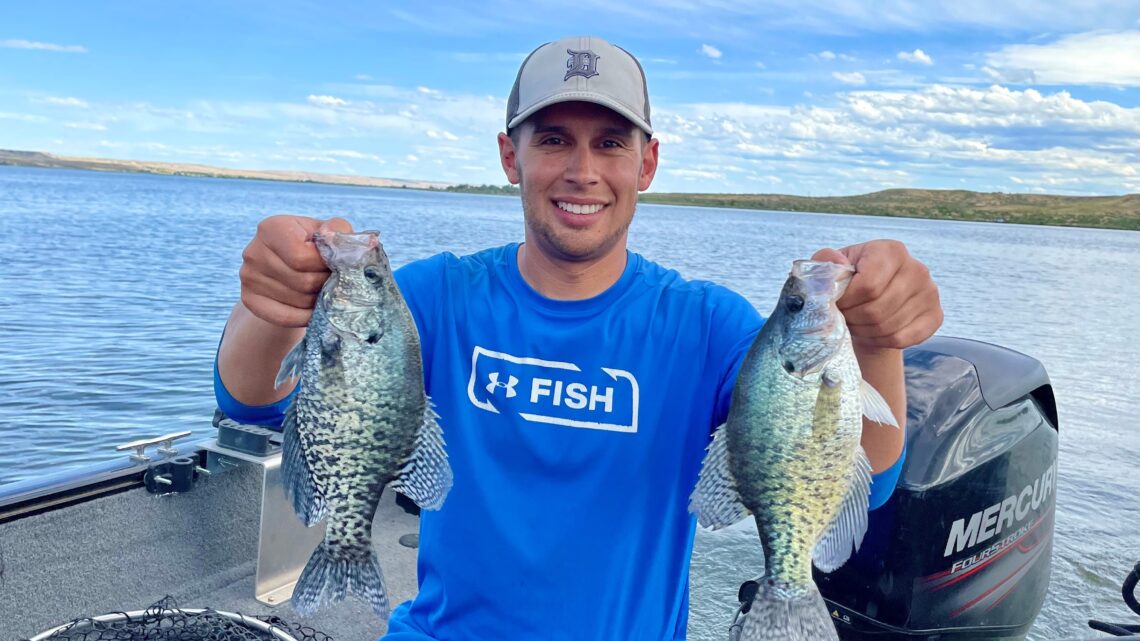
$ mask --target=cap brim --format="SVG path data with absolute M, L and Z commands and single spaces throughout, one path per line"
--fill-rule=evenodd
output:
M 653 130 L 650 124 L 629 107 L 607 97 L 590 92 L 574 91 L 561 92 L 540 100 L 515 116 L 508 124 L 508 129 L 512 129 L 520 124 L 527 118 L 545 107 L 565 102 L 588 102 L 606 107 L 620 114 L 648 135 L 653 135 Z

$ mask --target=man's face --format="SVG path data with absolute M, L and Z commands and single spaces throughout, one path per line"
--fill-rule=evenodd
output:
M 529 241 L 540 251 L 555 259 L 577 261 L 599 259 L 624 250 L 627 230 L 634 213 L 638 192 L 649 187 L 657 166 L 658 141 L 646 142 L 644 133 L 624 117 L 602 106 L 581 102 L 568 102 L 549 106 L 527 119 L 516 131 L 517 145 L 503 133 L 499 137 L 501 160 L 509 181 L 520 186 Z

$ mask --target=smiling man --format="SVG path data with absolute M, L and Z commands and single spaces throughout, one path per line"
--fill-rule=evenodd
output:
M 541 46 L 524 61 L 510 94 L 506 131 L 497 137 L 506 178 L 521 187 L 525 224 L 524 241 L 461 257 L 446 253 L 404 266 L 396 274 L 421 336 L 426 389 L 437 406 L 454 475 L 454 486 L 440 511 L 422 513 L 417 597 L 391 615 L 387 641 L 478 639 L 654 640 L 685 638 L 688 607 L 688 568 L 696 523 L 687 506 L 711 432 L 726 418 L 737 370 L 763 320 L 741 296 L 710 282 L 692 281 L 625 248 L 639 192 L 649 188 L 659 162 L 644 73 L 633 55 L 598 38 L 574 37 Z M 289 398 L 272 385 L 281 358 L 300 338 L 327 272 L 309 238 L 320 220 L 279 215 L 263 221 L 243 255 L 241 303 L 234 308 L 219 351 L 216 386 L 220 406 L 238 420 L 278 420 Z M 906 418 L 901 349 L 929 337 L 942 322 L 938 292 L 925 267 L 894 241 L 873 241 L 839 250 L 821 249 L 814 258 L 854 263 L 858 271 L 839 304 L 851 329 L 864 377 L 886 397 L 900 423 Z M 872 503 L 882 503 L 893 488 L 901 461 L 902 431 L 868 423 L 862 441 L 877 475 Z M 347 232 L 345 220 L 323 223 Z

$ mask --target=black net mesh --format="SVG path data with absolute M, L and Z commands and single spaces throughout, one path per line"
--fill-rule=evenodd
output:
M 140 613 L 131 616 L 126 613 L 112 614 L 111 620 L 98 621 L 91 617 L 74 620 L 46 638 L 55 641 L 258 641 L 332 641 L 332 637 L 317 630 L 270 615 L 253 616 L 220 612 L 210 609 L 180 609 L 172 598 L 166 597 Z

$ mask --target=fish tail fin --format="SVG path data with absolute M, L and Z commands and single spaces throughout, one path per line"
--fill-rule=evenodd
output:
M 343 600 L 348 593 L 360 596 L 370 603 L 377 616 L 386 621 L 390 613 L 390 606 L 381 570 L 374 550 L 369 546 L 346 558 L 333 557 L 326 542 L 322 542 L 313 553 L 296 583 L 291 600 L 294 611 L 303 618 L 312 615 L 323 602 L 335 603 Z
M 790 597 L 780 593 L 766 581 L 762 581 L 748 612 L 746 612 L 738 641 L 838 641 L 838 636 L 827 607 L 818 589 L 812 584 L 808 593 Z

